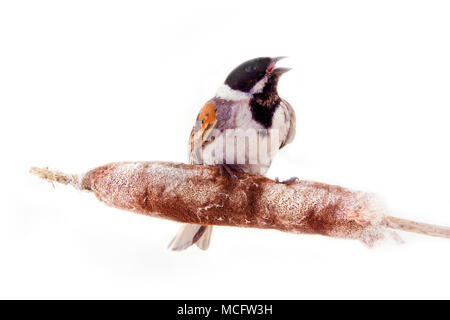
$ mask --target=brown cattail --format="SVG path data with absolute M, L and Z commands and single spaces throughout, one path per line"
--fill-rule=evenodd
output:
M 207 225 L 217 225 L 276 229 L 288 232 L 318 234 L 341 238 L 358 239 L 369 245 L 387 237 L 399 238 L 389 228 L 421 233 L 435 236 L 450 237 L 450 228 L 429 225 L 387 216 L 373 195 L 321 183 L 302 181 L 286 185 L 258 175 L 237 172 L 239 181 L 219 172 L 219 168 L 199 165 L 177 164 L 166 162 L 123 162 L 109 164 L 93 169 L 82 175 L 69 175 L 44 169 L 32 168 L 30 172 L 48 180 L 72 185 L 78 189 L 92 191 L 98 199 L 110 206 L 156 217 L 174 220 L 180 222 Z

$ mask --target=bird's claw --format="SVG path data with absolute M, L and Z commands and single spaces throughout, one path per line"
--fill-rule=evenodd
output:
M 224 164 L 220 165 L 219 164 L 220 175 L 224 174 L 224 170 L 233 180 L 239 181 L 238 182 L 240 181 L 238 177 L 234 174 L 232 170 L 228 165 Z
M 279 183 L 286 184 L 284 185 L 289 185 L 295 183 L 299 181 L 299 178 L 295 177 L 292 177 L 286 180 L 280 181 L 278 177 L 274 179 L 276 180 L 275 181 Z

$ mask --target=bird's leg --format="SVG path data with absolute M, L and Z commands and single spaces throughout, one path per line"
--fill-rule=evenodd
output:
M 277 176 L 277 178 L 275 178 L 275 180 L 276 182 L 288 185 L 295 183 L 299 181 L 299 178 L 295 177 L 292 177 L 286 180 L 280 181 Z
M 237 181 L 239 181 L 239 179 L 233 172 L 233 171 L 228 165 L 224 164 L 221 164 L 217 166 L 219 166 L 220 174 L 223 174 L 225 170 L 228 174 L 229 174 L 231 178 Z

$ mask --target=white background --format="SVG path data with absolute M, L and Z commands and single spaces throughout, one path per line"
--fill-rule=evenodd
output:
M 293 104 L 298 117 L 297 138 L 275 160 L 268 176 L 286 178 L 294 176 L 376 193 L 383 199 L 391 215 L 450 226 L 449 112 L 450 108 L 450 4 L 446 1 L 258 1 L 253 3 L 242 1 L 165 1 L 158 4 L 147 1 L 1 1 L 0 10 L 1 205 L 0 214 L 0 298 L 374 298 L 450 298 L 450 240 L 403 233 L 404 245 L 384 243 L 371 250 L 356 241 L 282 233 L 278 231 L 216 227 L 210 250 L 204 252 L 195 248 L 176 254 L 165 249 L 178 227 L 176 223 L 108 208 L 91 194 L 78 192 L 69 187 L 51 185 L 27 174 L 30 166 L 47 166 L 76 174 L 109 162 L 128 160 L 154 160 L 187 161 L 186 142 L 198 110 L 210 98 L 232 68 L 243 61 L 259 56 L 290 56 L 281 65 L 295 67 L 280 82 L 279 94 Z

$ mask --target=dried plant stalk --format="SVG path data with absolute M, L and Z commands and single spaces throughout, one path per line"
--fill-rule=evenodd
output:
M 304 181 L 286 185 L 258 175 L 238 173 L 239 181 L 219 172 L 218 168 L 198 165 L 178 164 L 166 162 L 124 162 L 109 164 L 93 169 L 82 175 L 69 175 L 44 169 L 32 168 L 30 172 L 48 180 L 72 185 L 78 189 L 92 191 L 98 199 L 110 206 L 151 216 L 174 220 L 179 222 L 199 224 L 278 229 L 287 232 L 318 234 L 341 238 L 358 239 L 369 245 L 387 237 L 399 238 L 389 228 L 421 233 L 435 236 L 450 237 L 450 228 L 429 225 L 387 216 L 373 195 L 321 183 Z

